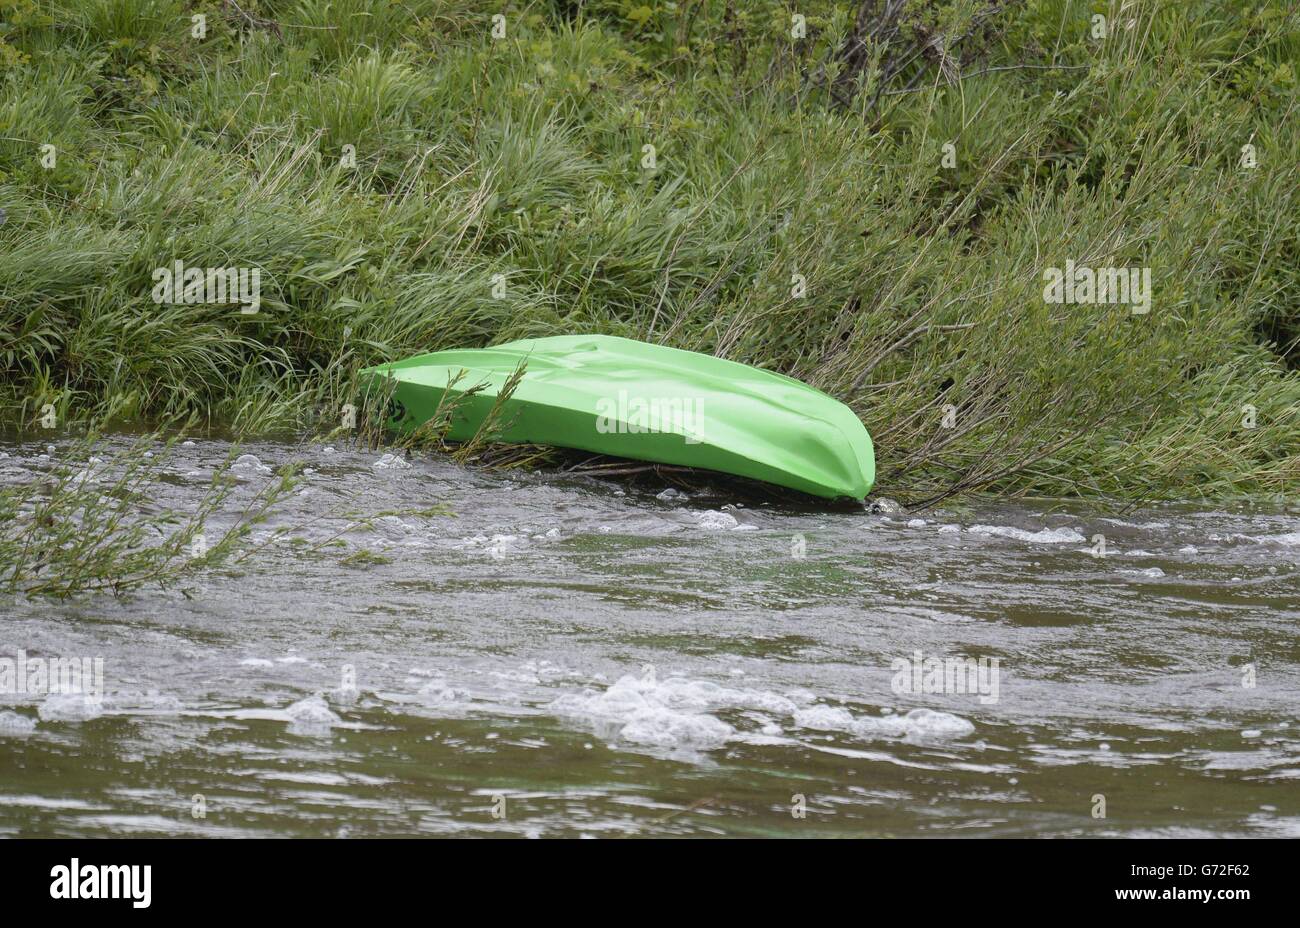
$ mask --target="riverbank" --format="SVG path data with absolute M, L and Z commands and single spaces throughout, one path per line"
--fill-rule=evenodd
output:
M 664 7 L 551 3 L 516 12 L 477 2 L 188 4 L 170 0 L 90 0 L 37 5 L 16 0 L 0 33 L 0 422 L 32 432 L 111 417 L 127 423 L 187 414 L 247 434 L 337 426 L 360 367 L 424 351 L 560 333 L 603 331 L 712 353 L 791 374 L 851 404 L 877 441 L 880 492 L 917 502 L 968 490 L 1139 499 L 1293 495 L 1300 484 L 1298 198 L 1297 19 L 1278 2 L 1249 12 L 1138 2 L 1099 25 L 1089 3 L 973 4 L 975 20 L 912 3 L 894 37 L 879 29 L 875 71 L 854 50 L 855 21 L 826 3 L 804 4 L 802 26 L 781 3 Z

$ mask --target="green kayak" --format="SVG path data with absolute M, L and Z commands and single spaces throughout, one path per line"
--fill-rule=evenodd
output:
M 525 371 L 501 409 L 502 431 L 491 436 L 497 441 L 572 448 L 629 459 L 706 469 L 751 478 L 821 497 L 863 499 L 875 480 L 872 440 L 855 414 L 846 405 L 790 377 L 707 355 L 610 336 L 588 335 L 520 340 L 485 349 L 447 350 L 362 370 L 362 384 L 392 392 L 389 427 L 412 432 L 437 414 L 446 393 L 453 400 L 478 385 L 482 389 L 455 404 L 446 438 L 457 442 L 470 439 L 493 407 L 498 392 L 523 363 Z

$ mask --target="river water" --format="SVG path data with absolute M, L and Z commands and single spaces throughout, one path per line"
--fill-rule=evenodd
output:
M 498 473 L 324 445 L 250 444 L 227 514 L 287 462 L 306 467 L 301 484 L 246 543 L 262 547 L 245 561 L 122 597 L 96 593 L 61 601 L 0 598 L 0 658 L 103 657 L 103 694 L 0 693 L 0 835 L 1010 836 L 1126 835 L 1300 836 L 1300 519 L 1279 509 L 1159 507 L 1122 515 L 1051 502 L 971 505 L 912 515 L 794 508 L 553 473 Z M 178 449 L 148 506 L 193 509 L 230 446 L 201 439 Z M 26 480 L 51 466 L 43 444 L 8 442 L 0 461 L 4 483 Z M 934 676 L 932 661 L 958 658 L 978 674 Z

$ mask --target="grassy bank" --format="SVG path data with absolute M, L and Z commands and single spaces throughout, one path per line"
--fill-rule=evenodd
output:
M 1159 497 L 1295 493 L 1300 485 L 1300 128 L 1297 123 L 1300 16 L 1287 0 L 1232 11 L 1217 3 L 1093 2 L 908 2 L 895 20 L 869 2 L 486 3 L 464 0 L 0 0 L 0 422 L 25 429 L 98 418 L 110 407 L 135 420 L 192 414 L 246 431 L 333 425 L 359 367 L 417 352 L 530 336 L 596 331 L 660 341 L 791 373 L 850 403 L 877 441 L 880 491 L 919 501 L 957 489 Z M 232 305 L 155 303 L 155 271 L 181 259 L 187 266 L 259 268 L 262 298 L 256 314 Z M 1048 302 L 1044 271 L 1074 265 L 1150 269 L 1149 312 L 1121 304 Z

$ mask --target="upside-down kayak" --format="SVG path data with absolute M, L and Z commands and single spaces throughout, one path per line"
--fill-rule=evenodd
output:
M 362 383 L 391 393 L 389 427 L 410 433 L 450 406 L 449 441 L 470 440 L 491 412 L 498 394 L 522 363 L 524 371 L 499 411 L 500 431 L 492 434 L 493 441 L 565 447 L 642 461 L 706 469 L 755 479 L 821 497 L 863 499 L 875 480 L 872 440 L 855 414 L 845 405 L 794 378 L 707 355 L 610 336 L 588 335 L 519 340 L 486 349 L 447 350 L 362 370 Z

